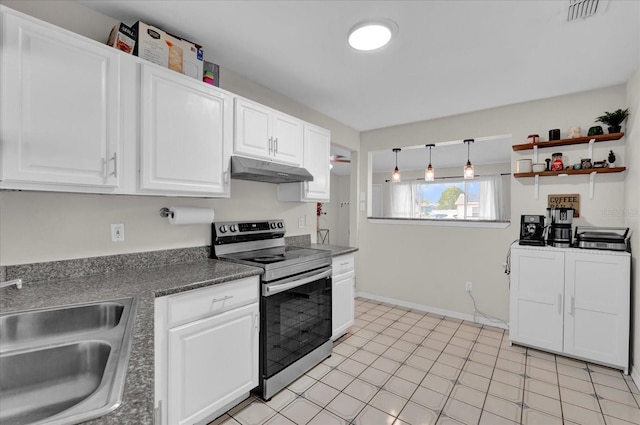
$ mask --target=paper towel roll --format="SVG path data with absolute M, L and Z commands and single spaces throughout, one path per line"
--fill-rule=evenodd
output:
M 206 208 L 186 207 L 172 207 L 168 208 L 172 214 L 168 218 L 170 224 L 201 224 L 205 223 L 209 224 L 214 221 L 214 210 Z

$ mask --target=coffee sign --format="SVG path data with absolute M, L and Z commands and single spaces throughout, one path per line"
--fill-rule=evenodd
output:
M 580 211 L 580 194 L 549 194 L 548 197 L 548 208 L 572 208 L 575 210 L 574 217 L 579 217 Z

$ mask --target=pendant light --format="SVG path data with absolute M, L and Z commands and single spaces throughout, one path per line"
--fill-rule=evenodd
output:
M 397 165 L 397 160 L 398 152 L 402 151 L 401 150 L 400 148 L 394 148 L 393 151 L 396 155 L 396 164 L 395 168 L 393 172 L 391 181 L 394 183 L 397 183 L 401 181 L 401 175 Z
M 465 139 L 463 143 L 467 144 L 468 150 L 468 159 L 466 164 L 464 168 L 463 175 L 464 179 L 467 180 L 474 179 L 474 168 L 470 161 L 469 152 L 469 148 L 471 143 L 474 143 L 474 139 Z
M 434 181 L 435 175 L 434 170 L 431 163 L 431 149 L 436 146 L 434 145 L 436 144 L 429 144 L 425 145 L 429 150 L 429 162 L 427 167 L 425 171 L 425 181 L 431 182 Z

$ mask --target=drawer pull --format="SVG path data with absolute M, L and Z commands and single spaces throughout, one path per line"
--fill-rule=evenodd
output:
M 224 301 L 233 298 L 233 295 L 229 295 L 222 298 L 217 299 L 215 298 L 212 299 L 212 304 L 214 303 Z

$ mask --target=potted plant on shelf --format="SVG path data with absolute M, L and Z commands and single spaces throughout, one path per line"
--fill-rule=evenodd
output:
M 611 149 L 608 155 L 608 159 L 609 167 L 613 168 L 615 165 L 616 157 L 613 151 Z
M 621 128 L 621 124 L 628 116 L 628 108 L 624 110 L 620 109 L 613 112 L 605 112 L 605 114 L 596 118 L 595 122 L 600 122 L 608 126 L 608 133 L 616 133 L 620 132 Z

